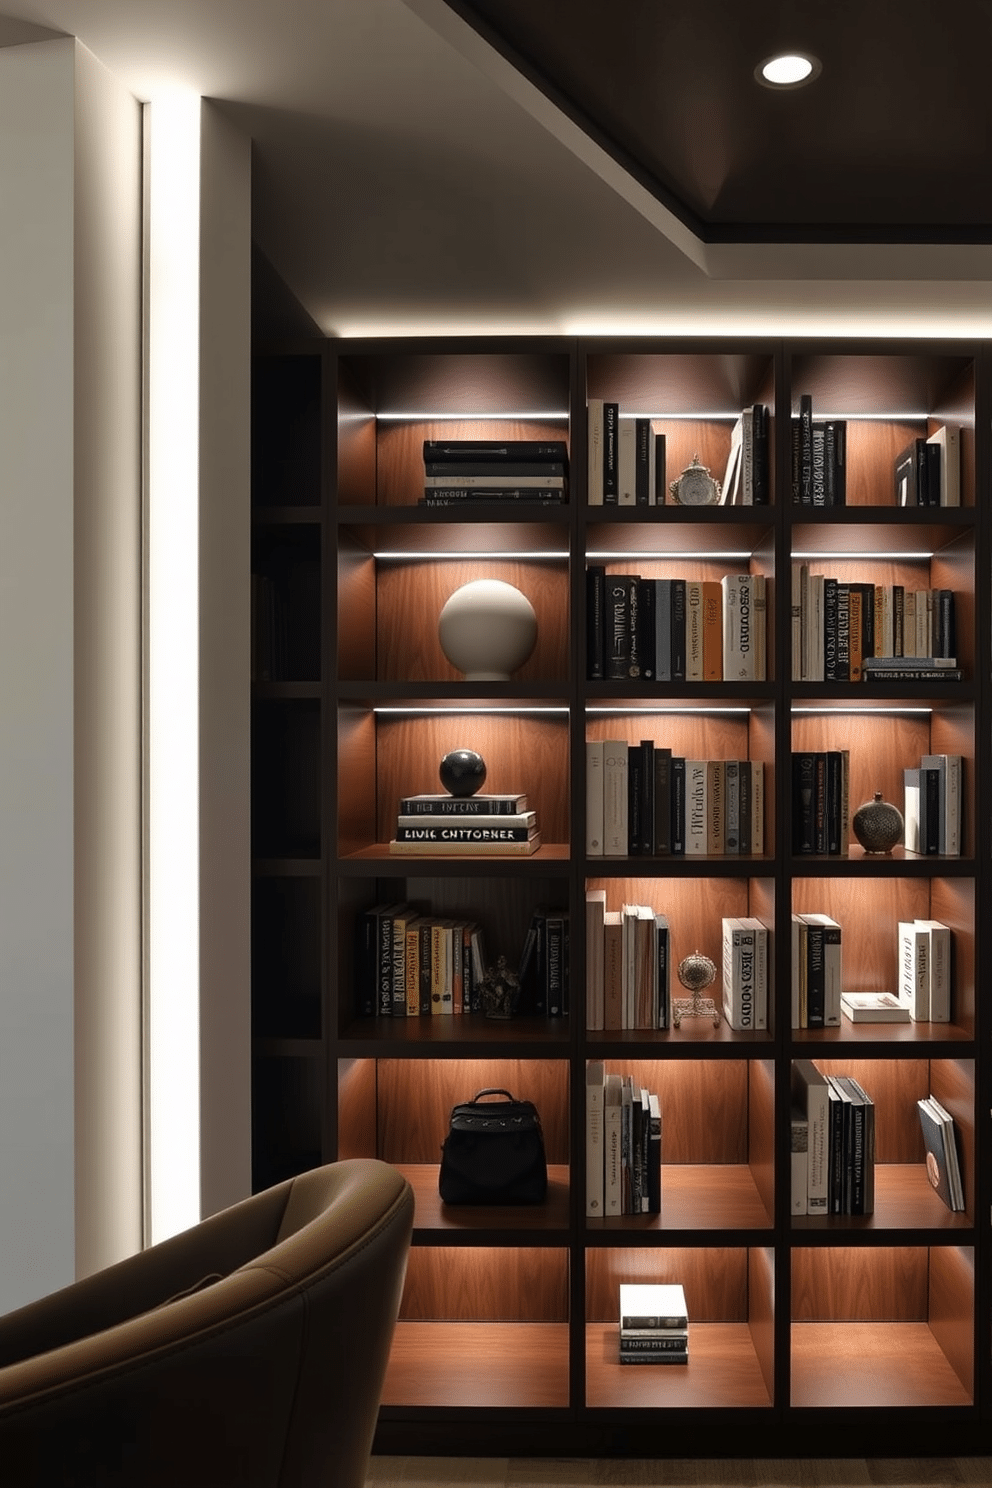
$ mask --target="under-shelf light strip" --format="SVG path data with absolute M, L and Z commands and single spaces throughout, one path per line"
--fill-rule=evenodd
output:
M 871 699 L 866 699 L 864 706 L 846 705 L 839 707 L 814 706 L 794 707 L 790 710 L 793 716 L 798 715 L 834 716 L 845 715 L 862 716 L 869 711 L 871 715 L 900 716 L 914 714 L 929 715 L 933 712 L 933 708 L 922 706 L 898 706 L 878 707 Z
M 568 422 L 568 410 L 535 410 L 493 413 L 492 410 L 477 412 L 470 411 L 458 412 L 435 410 L 392 410 L 376 412 L 374 416 L 378 421 L 389 422 L 438 423 L 449 422 L 480 422 L 496 424 L 502 422 Z
M 644 714 L 675 715 L 702 714 L 709 716 L 749 715 L 753 710 L 746 706 L 670 706 L 648 703 L 631 706 L 619 705 L 586 707 L 585 712 L 590 715 L 624 715 L 633 713 Z
M 447 716 L 453 714 L 486 714 L 495 713 L 511 715 L 528 714 L 550 715 L 555 714 L 568 714 L 570 710 L 565 706 L 493 706 L 487 703 L 481 702 L 475 706 L 458 705 L 449 707 L 428 705 L 382 706 L 373 707 L 372 712 L 377 715 L 390 715 Z
M 833 560 L 867 560 L 876 562 L 893 561 L 931 561 L 935 554 L 931 551 L 888 551 L 872 550 L 856 551 L 792 550 L 792 560 L 803 560 L 814 559 L 818 561 L 829 562 Z
M 377 550 L 372 553 L 372 557 L 380 561 L 403 561 L 482 560 L 502 561 L 507 560 L 521 561 L 560 560 L 568 559 L 568 550 L 509 551 L 475 550 L 442 551 L 389 551 Z
M 524 410 L 495 413 L 491 410 L 455 412 L 448 410 L 419 409 L 378 411 L 369 415 L 383 422 L 423 423 L 480 422 L 495 424 L 506 422 L 568 422 L 569 410 Z M 620 419 L 647 418 L 670 423 L 687 422 L 734 422 L 740 417 L 741 409 L 681 411 L 661 410 L 620 410 Z M 877 410 L 850 412 L 817 410 L 817 418 L 849 421 L 922 423 L 935 416 L 927 411 L 903 410 L 891 411 Z M 797 409 L 792 416 L 799 417 Z

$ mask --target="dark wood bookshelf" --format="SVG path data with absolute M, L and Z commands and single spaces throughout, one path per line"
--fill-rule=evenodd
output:
M 992 960 L 992 344 L 616 337 L 284 342 L 255 348 L 252 580 L 267 607 L 253 652 L 253 1135 L 256 1187 L 336 1157 L 378 1155 L 408 1174 L 418 1201 L 407 1282 L 380 1413 L 376 1450 L 388 1453 L 578 1455 L 702 1456 L 707 1440 L 736 1455 L 885 1454 L 986 1453 L 992 1409 L 992 1064 L 984 987 Z M 483 926 L 488 954 L 515 964 L 537 903 L 570 910 L 569 1017 L 360 1017 L 356 1012 L 354 924 L 368 905 L 401 900 Z M 769 1029 L 744 1035 L 703 1020 L 655 1031 L 586 1028 L 585 894 L 603 888 L 610 908 L 649 902 L 670 916 L 672 962 L 697 949 L 719 962 L 722 916 L 757 914 L 772 928 Z M 768 580 L 767 679 L 750 683 L 624 683 L 586 680 L 586 562 L 647 577 L 712 578 L 747 570 Z M 765 845 L 756 856 L 599 858 L 585 852 L 585 740 L 650 737 L 691 758 L 759 758 L 765 765 Z M 796 557 L 843 580 L 954 589 L 961 681 L 817 682 L 791 680 L 791 570 Z M 850 812 L 877 790 L 902 806 L 902 770 L 932 751 L 965 757 L 962 856 L 868 855 L 853 840 L 839 857 L 795 855 L 791 835 L 791 752 L 850 748 Z M 667 436 L 666 486 L 695 455 L 722 479 L 736 414 L 758 400 L 770 409 L 770 503 L 706 508 L 601 506 L 588 502 L 586 400 L 598 396 L 657 422 Z M 894 987 L 898 919 L 941 918 L 954 932 L 951 1022 L 791 1028 L 791 913 L 829 912 L 842 923 L 845 986 Z M 875 1208 L 870 1217 L 791 1215 L 790 1074 L 795 1058 L 858 1077 L 876 1102 Z M 535 1100 L 543 1120 L 551 1183 L 545 1205 L 475 1210 L 446 1208 L 436 1192 L 440 1149 L 452 1105 L 490 1085 Z M 543 836 L 532 857 L 396 855 L 389 851 L 400 796 L 439 790 L 438 761 L 452 747 L 476 747 L 488 762 L 487 792 L 526 791 Z M 585 1217 L 585 1069 L 593 1058 L 660 1094 L 664 1119 L 661 1215 Z M 422 441 L 499 436 L 566 440 L 571 460 L 568 504 L 422 507 Z M 526 591 L 538 616 L 538 645 L 511 682 L 466 683 L 439 649 L 436 618 L 447 594 L 470 578 L 500 576 Z M 682 1280 L 691 1312 L 689 1366 L 620 1366 L 617 1353 L 618 1286 L 640 1280 Z M 805 392 L 816 416 L 847 419 L 847 503 L 833 508 L 792 503 L 792 425 Z M 923 509 L 897 506 L 892 467 L 901 449 L 946 421 L 961 425 L 961 506 Z M 966 1210 L 952 1214 L 928 1185 L 916 1099 L 932 1092 L 955 1116 Z

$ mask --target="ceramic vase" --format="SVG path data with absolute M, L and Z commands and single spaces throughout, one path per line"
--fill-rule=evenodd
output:
M 439 641 L 445 656 L 470 681 L 506 681 L 531 655 L 537 638 L 537 619 L 530 601 L 515 587 L 501 580 L 482 579 L 469 582 L 455 591 L 444 604 L 438 620 Z

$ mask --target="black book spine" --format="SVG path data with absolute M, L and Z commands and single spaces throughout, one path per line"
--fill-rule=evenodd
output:
M 641 843 L 639 851 L 641 856 L 652 856 L 654 852 L 655 786 L 654 741 L 649 739 L 640 741 L 639 747 L 640 757 L 640 800 L 639 819 Z
M 628 789 L 628 856 L 641 855 L 643 851 L 643 835 L 642 818 L 643 796 L 642 788 L 643 756 L 639 745 L 628 745 L 627 785 Z
M 938 445 L 925 441 L 925 456 L 927 471 L 927 485 L 928 505 L 932 507 L 940 507 L 942 498 L 941 491 L 941 451 Z
M 685 769 L 685 757 L 673 756 L 671 762 L 671 849 L 673 855 L 685 855 L 685 794 L 686 790 Z
M 425 462 L 462 462 L 478 460 L 534 460 L 564 462 L 568 460 L 566 441 L 520 440 L 498 440 L 424 440 L 423 445 L 423 458 Z
M 666 437 L 665 433 L 657 432 L 654 436 L 655 488 L 655 502 L 657 506 L 664 506 L 667 502 L 667 492 Z
M 673 577 L 671 584 L 671 676 L 672 682 L 685 680 L 686 666 L 686 580 Z
M 631 590 L 637 579 L 623 575 L 610 575 L 606 577 L 605 590 L 606 651 L 605 659 L 607 679 L 612 680 L 628 680 L 631 650 Z
M 751 830 L 752 796 L 753 789 L 751 761 L 742 759 L 738 764 L 739 794 L 739 845 L 738 850 L 740 855 L 750 855 L 752 851 L 752 834 Z
M 807 1026 L 811 1028 L 824 1026 L 825 1009 L 825 979 L 823 926 L 808 924 L 806 937 L 807 949 Z
M 915 454 L 917 494 L 918 505 L 922 507 L 931 506 L 929 491 L 929 469 L 926 440 L 920 437 L 915 440 L 914 446 Z
M 494 482 L 512 485 L 512 478 L 521 476 L 564 477 L 566 473 L 566 465 L 559 461 L 532 459 L 502 459 L 480 458 L 461 461 L 426 461 L 424 471 L 425 477 L 492 477 Z M 435 489 L 444 490 L 444 486 Z
M 657 677 L 656 656 L 656 605 L 657 585 L 654 579 L 639 579 L 637 586 L 637 653 L 640 659 L 641 675 L 644 680 L 653 680 Z
M 759 403 L 754 405 L 753 425 L 752 487 L 754 505 L 768 505 L 770 500 L 769 431 L 769 418 L 767 405 Z
M 936 768 L 921 768 L 921 812 L 925 834 L 921 844 L 923 852 L 927 855 L 939 854 L 940 828 L 940 770 Z
M 635 505 L 640 506 L 649 506 L 650 484 L 650 419 L 638 417 L 635 421 Z
M 654 752 L 655 778 L 654 809 L 654 855 L 666 856 L 671 854 L 671 749 L 656 746 Z
M 841 834 L 841 826 L 843 803 L 842 757 L 839 751 L 829 751 L 825 757 L 826 835 L 826 852 L 832 855 L 840 855 L 842 851 Z
M 839 1090 L 831 1081 L 829 1091 L 828 1121 L 830 1141 L 828 1175 L 829 1208 L 831 1214 L 838 1215 L 844 1213 L 844 1185 L 846 1161 L 845 1152 L 845 1103 Z
M 800 504 L 813 505 L 813 430 L 812 399 L 810 394 L 802 394 L 800 398 L 799 431 L 799 472 Z
M 846 420 L 833 420 L 829 426 L 832 431 L 832 464 L 830 476 L 832 482 L 833 504 L 839 506 L 846 504 Z
M 605 565 L 593 564 L 586 568 L 586 631 L 587 653 L 587 679 L 592 680 L 603 680 L 605 676 L 605 596 L 606 578 Z
M 940 649 L 936 654 L 941 657 L 956 657 L 956 631 L 955 598 L 954 592 L 949 589 L 939 589 L 938 596 L 939 630 L 938 630 Z
M 642 582 L 636 575 L 628 578 L 629 590 L 628 604 L 629 610 L 629 636 L 627 677 L 633 680 L 640 680 L 643 675 L 643 658 L 642 654 L 643 628 L 640 612 Z
M 816 753 L 796 753 L 792 759 L 793 789 L 793 851 L 798 855 L 812 854 L 816 851 L 815 842 L 816 811 L 815 806 L 816 778 Z

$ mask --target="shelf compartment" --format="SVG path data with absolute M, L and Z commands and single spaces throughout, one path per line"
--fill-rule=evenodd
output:
M 586 1294 L 586 1405 L 592 1408 L 753 1408 L 772 1406 L 774 1355 L 774 1262 L 771 1247 L 703 1249 L 594 1249 L 587 1253 Z M 678 1282 L 684 1286 L 689 1317 L 688 1365 L 621 1365 L 618 1359 L 619 1285 L 628 1282 Z
M 974 1038 L 976 1006 L 975 950 L 975 884 L 972 878 L 873 875 L 869 881 L 866 873 L 857 877 L 797 877 L 792 880 L 793 912 L 825 912 L 840 923 L 844 990 L 898 992 L 898 922 L 917 919 L 939 919 L 951 928 L 953 981 L 950 1023 L 852 1023 L 842 1014 L 840 1027 L 791 1030 L 795 1042 L 810 1045 L 873 1041 L 888 1043 L 963 1041 Z
M 975 1213 L 975 1062 L 967 1058 L 823 1058 L 818 1052 L 813 1061 L 822 1073 L 852 1075 L 875 1103 L 876 1202 L 873 1215 L 793 1216 L 792 1225 L 795 1232 L 879 1231 L 888 1229 L 939 1230 L 968 1229 Z M 931 1188 L 926 1177 L 926 1150 L 916 1102 L 932 1094 L 954 1117 L 966 1210 L 951 1212 Z
M 568 1405 L 568 1251 L 563 1247 L 415 1246 L 410 1251 L 403 1295 L 382 1400 L 384 1405 L 406 1405 L 554 1407 Z M 499 1359 L 500 1369 L 493 1374 L 492 1359 Z
M 319 683 L 321 676 L 321 572 L 320 565 L 321 529 L 316 523 L 269 526 L 255 525 L 252 535 L 252 681 L 262 683 Z
M 569 842 L 568 709 L 504 711 L 498 706 L 466 713 L 449 706 L 426 712 L 375 712 L 368 707 L 341 706 L 338 716 L 339 855 L 343 857 L 388 843 L 395 835 L 398 803 L 405 796 L 442 791 L 437 772 L 444 755 L 455 749 L 472 748 L 482 755 L 488 768 L 484 789 L 495 794 L 526 792 L 529 808 L 536 811 L 543 846 Z M 495 873 L 529 862 L 528 857 L 488 857 Z M 412 859 L 404 855 L 399 861 L 449 865 L 457 873 L 460 859 L 427 856 Z
M 319 1038 L 322 1027 L 322 922 L 320 880 L 316 877 L 254 877 L 252 884 L 252 1027 L 254 1038 Z
M 791 1404 L 798 1407 L 857 1408 L 901 1407 L 924 1408 L 973 1405 L 975 1384 L 974 1347 L 974 1252 L 968 1247 L 934 1246 L 897 1248 L 797 1249 L 792 1254 Z
M 304 354 L 256 356 L 252 362 L 252 509 L 311 507 L 319 511 L 322 497 L 321 478 L 322 429 L 321 414 L 323 360 L 318 342 L 314 351 Z
M 321 713 L 319 701 L 306 699 L 256 701 L 252 710 L 252 852 L 254 858 L 319 858 L 321 849 Z
M 252 1143 L 253 1191 L 258 1192 L 296 1174 L 316 1167 L 326 1160 L 323 1136 L 324 1126 L 324 1094 L 323 1061 L 318 1057 L 277 1057 L 256 1053 L 252 1063 L 253 1115 Z M 319 1056 L 320 1044 L 315 1044 L 314 1054 Z
M 564 684 L 568 675 L 568 584 L 567 551 L 559 535 L 550 551 L 561 553 L 557 557 L 500 557 L 496 552 L 489 558 L 452 556 L 444 561 L 424 556 L 381 560 L 342 532 L 339 549 L 338 602 L 338 672 L 343 681 L 369 680 L 384 682 L 464 682 L 464 676 L 446 659 L 438 637 L 438 616 L 452 593 L 473 580 L 496 578 L 514 586 L 529 599 L 538 621 L 534 651 L 513 676 L 525 685 L 537 682 Z M 468 549 L 476 553 L 485 546 L 486 528 L 476 527 Z M 425 535 L 419 545 L 421 550 L 433 540 Z
M 796 347 L 789 358 L 793 417 L 798 416 L 800 393 L 811 394 L 814 419 L 839 418 L 847 419 L 846 490 L 848 507 L 891 507 L 897 510 L 893 467 L 899 454 L 914 438 L 930 436 L 944 422 L 961 424 L 961 501 L 966 507 L 975 505 L 974 425 L 975 421 L 975 373 L 973 357 L 966 349 L 913 351 L 909 350 L 806 352 Z
M 515 1098 L 532 1101 L 540 1114 L 548 1164 L 559 1168 L 569 1163 L 568 1106 L 568 1062 L 562 1059 L 427 1058 L 422 1060 L 381 1058 L 338 1061 L 338 1100 L 339 1156 L 344 1157 L 376 1157 L 393 1164 L 436 1165 L 440 1160 L 441 1146 L 447 1134 L 451 1109 L 486 1088 L 508 1089 Z
M 607 1058 L 606 1070 L 632 1076 L 634 1086 L 657 1093 L 662 1113 L 662 1194 L 660 1215 L 631 1215 L 584 1221 L 588 1238 L 622 1230 L 631 1232 L 772 1229 L 774 1222 L 774 1068 L 771 1059 L 653 1059 Z

